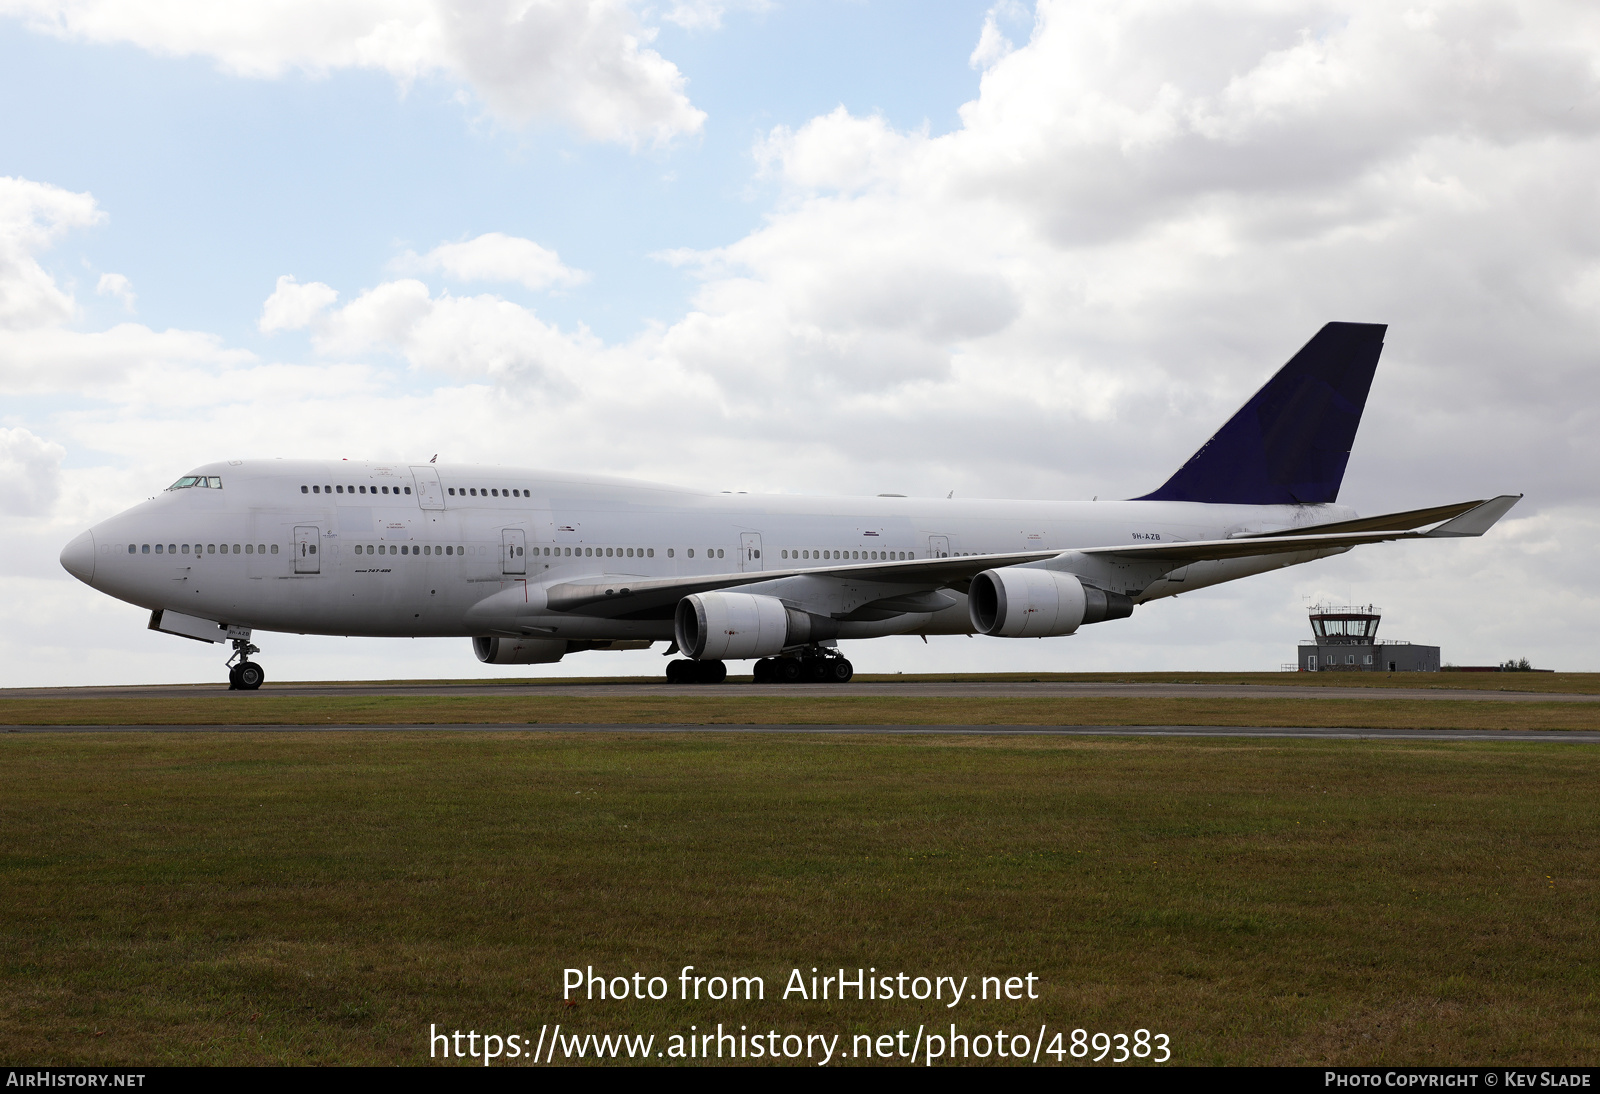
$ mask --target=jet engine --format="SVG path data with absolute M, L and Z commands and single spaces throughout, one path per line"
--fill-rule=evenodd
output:
M 474 654 L 480 662 L 502 665 L 513 664 L 533 664 L 552 663 L 560 661 L 568 650 L 567 640 L 490 637 L 473 637 Z
M 973 579 L 969 592 L 969 613 L 975 631 L 997 637 L 1047 637 L 1073 634 L 1080 625 L 1131 616 L 1134 602 L 1125 595 L 1087 586 L 1074 575 L 1030 567 L 1006 567 L 982 572 Z
M 734 592 L 709 592 L 687 596 L 678 603 L 675 616 L 675 638 L 683 655 L 696 660 L 746 659 L 776 655 L 786 648 L 836 636 L 838 623 L 787 607 L 776 597 Z

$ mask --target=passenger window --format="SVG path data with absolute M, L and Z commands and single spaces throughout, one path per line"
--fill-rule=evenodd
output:
M 612 557 L 614 551 L 610 548 L 607 548 L 605 552 L 607 557 Z
M 477 492 L 476 488 L 469 488 L 468 493 L 472 496 L 477 496 Z
M 390 493 L 390 489 L 388 486 L 384 486 L 381 488 L 381 492 L 386 495 Z
M 266 544 L 258 544 L 257 547 L 257 553 L 262 554 L 266 553 Z
M 207 544 L 207 554 L 215 554 L 215 544 Z
M 668 548 L 667 551 L 667 557 L 671 558 L 675 557 L 675 549 Z
M 449 496 L 454 496 L 456 492 L 454 488 L 449 488 L 447 492 Z
M 302 494 L 308 493 L 308 488 L 305 484 L 300 487 Z
M 500 495 L 500 491 L 497 489 L 491 489 L 491 495 L 497 497 Z
M 151 549 L 149 544 L 144 544 L 141 548 L 141 553 L 146 554 L 150 553 Z
M 320 486 L 313 486 L 312 491 L 320 494 L 321 490 Z
M 343 485 L 336 486 L 336 492 L 341 494 L 344 493 L 344 489 Z
M 357 488 L 359 493 L 363 494 L 367 493 L 367 488 L 363 485 Z
M 465 555 L 465 547 L 457 544 L 456 549 L 456 555 Z
M 271 546 L 271 553 L 275 555 L 275 554 L 279 553 L 279 547 L 276 543 Z
M 413 492 L 410 487 L 404 487 L 404 495 L 409 495 Z
M 694 549 L 691 548 L 686 551 L 687 557 L 692 558 L 694 557 Z
M 653 548 L 649 548 L 651 549 L 647 549 L 647 556 L 653 558 L 654 556 L 654 552 Z
M 187 543 L 182 546 L 182 553 L 186 555 L 190 553 L 190 547 Z
M 454 551 L 452 546 L 445 546 L 445 553 L 448 555 L 453 555 Z
M 719 559 L 723 557 L 723 550 L 719 549 L 717 551 L 717 556 Z
M 164 554 L 164 545 L 158 543 L 155 546 L 155 553 L 160 554 Z
M 245 554 L 254 554 L 254 544 L 245 544 Z

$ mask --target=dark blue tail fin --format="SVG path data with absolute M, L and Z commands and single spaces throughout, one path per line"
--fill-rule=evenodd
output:
M 1158 490 L 1138 499 L 1243 504 L 1318 504 L 1335 502 L 1382 348 L 1386 325 L 1329 322 Z

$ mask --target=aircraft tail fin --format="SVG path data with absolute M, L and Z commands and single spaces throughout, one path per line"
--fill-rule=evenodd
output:
M 1335 502 L 1382 348 L 1387 325 L 1329 322 L 1159 489 L 1138 499 L 1243 504 L 1319 504 Z

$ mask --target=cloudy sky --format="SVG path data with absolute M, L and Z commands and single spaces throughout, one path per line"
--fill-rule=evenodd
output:
M 1600 7 L 1556 0 L 1417 3 L 1082 0 L 917 3 L 910 0 L 240 0 L 0 0 L 0 597 L 0 685 L 220 679 L 220 651 L 145 631 L 145 614 L 87 589 L 58 568 L 59 548 L 82 528 L 151 495 L 193 465 L 222 458 L 300 456 L 465 461 L 618 473 L 721 490 L 1051 498 L 1126 497 L 1154 488 L 1327 319 L 1389 323 L 1388 341 L 1340 500 L 1368 512 L 1525 491 L 1513 515 L 1480 542 L 1392 545 L 1143 607 L 1134 618 L 1047 642 L 953 638 L 846 644 L 859 669 L 1276 669 L 1306 632 L 1304 605 L 1320 597 L 1378 602 L 1387 635 L 1442 645 L 1446 661 L 1596 668 L 1596 542 L 1600 535 Z M 272 637 L 262 640 L 269 679 L 481 675 L 466 642 Z M 659 653 L 579 655 L 535 674 L 660 671 Z

